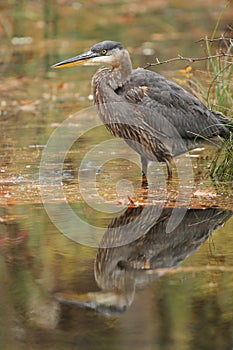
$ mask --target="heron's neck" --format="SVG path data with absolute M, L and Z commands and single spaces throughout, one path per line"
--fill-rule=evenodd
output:
M 122 65 L 121 62 L 117 66 L 113 67 L 111 71 L 109 72 L 108 83 L 110 87 L 114 90 L 115 90 L 120 87 L 125 83 L 127 79 L 130 75 L 132 71 L 132 66 L 131 61 L 129 55 L 127 51 L 125 51 L 122 56 Z
M 107 128 L 110 123 L 117 122 L 119 116 L 115 113 L 118 105 L 115 103 L 122 103 L 123 97 L 117 94 L 116 90 L 124 85 L 130 75 L 132 71 L 132 67 L 128 52 L 126 50 L 124 53 L 124 57 L 122 57 L 122 64 L 117 65 L 110 69 L 105 67 L 97 71 L 93 77 L 92 84 L 94 103 L 97 106 L 100 117 L 105 124 Z M 109 126 L 110 131 L 112 132 L 112 128 Z
M 127 79 L 130 75 L 132 71 L 132 66 L 130 58 L 128 52 L 125 50 L 122 54 L 121 59 L 114 67 L 110 68 L 103 68 L 99 69 L 93 77 L 92 84 L 94 97 L 97 91 L 99 91 L 102 95 L 108 93 L 106 92 L 110 93 L 109 89 L 112 89 L 114 91 L 125 83 Z

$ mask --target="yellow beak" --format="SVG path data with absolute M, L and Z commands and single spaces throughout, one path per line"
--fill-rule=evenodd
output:
M 74 66 L 79 65 L 94 63 L 92 60 L 98 56 L 98 54 L 94 52 L 90 51 L 87 52 L 74 57 L 68 59 L 55 64 L 50 67 L 55 68 L 61 68 Z

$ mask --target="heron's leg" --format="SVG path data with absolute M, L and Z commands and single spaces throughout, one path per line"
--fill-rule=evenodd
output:
M 141 156 L 142 172 L 142 187 L 148 187 L 147 173 L 148 161 L 147 159 L 142 156 Z
M 169 182 L 172 178 L 172 168 L 170 160 L 165 160 L 166 165 L 167 169 L 168 176 L 168 180 Z

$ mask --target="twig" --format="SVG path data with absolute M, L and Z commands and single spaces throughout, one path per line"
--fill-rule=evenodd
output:
M 221 53 L 214 55 L 207 56 L 201 57 L 184 57 L 180 55 L 176 55 L 178 56 L 176 57 L 162 61 L 160 61 L 156 56 L 156 62 L 154 63 L 149 63 L 143 68 L 147 68 L 153 66 L 170 63 L 176 61 L 187 61 L 192 63 L 195 62 L 207 60 L 216 58 L 225 57 L 233 57 L 233 54 L 228 54 L 224 52 L 221 52 Z
M 198 40 L 194 42 L 197 43 L 204 41 L 212 42 L 219 41 L 226 41 L 224 40 L 228 41 L 232 41 L 233 39 L 233 38 L 229 37 L 226 37 L 222 36 L 220 37 L 211 39 L 207 38 L 201 38 Z

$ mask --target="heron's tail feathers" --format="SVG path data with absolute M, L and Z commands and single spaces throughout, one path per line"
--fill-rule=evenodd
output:
M 233 118 L 226 117 L 225 115 L 220 112 L 212 110 L 211 112 L 213 113 L 218 120 L 220 125 L 222 125 L 224 131 L 227 130 L 228 132 L 225 132 L 226 136 L 229 136 L 229 132 L 232 132 L 233 132 Z

